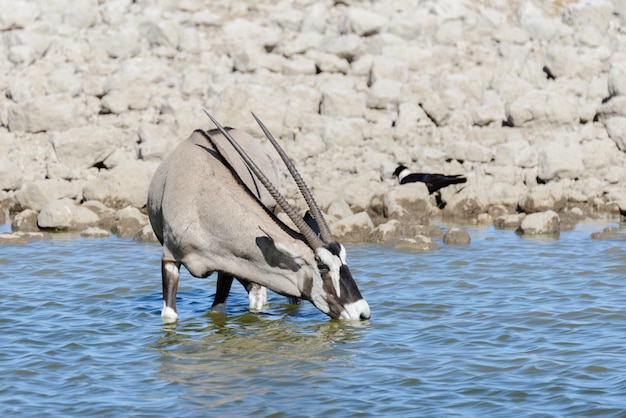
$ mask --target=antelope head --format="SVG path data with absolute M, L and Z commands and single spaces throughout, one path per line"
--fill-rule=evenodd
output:
M 284 162 L 308 205 L 312 217 L 319 229 L 319 235 L 310 226 L 285 199 L 228 132 L 219 123 L 216 119 L 205 110 L 205 112 L 221 133 L 241 156 L 247 165 L 298 229 L 304 240 L 313 252 L 313 257 L 300 255 L 305 261 L 309 263 L 314 273 L 312 278 L 306 283 L 302 292 L 302 297 L 310 301 L 320 310 L 335 319 L 370 319 L 370 310 L 369 306 L 362 296 L 346 262 L 346 251 L 343 245 L 339 243 L 334 239 L 318 205 L 315 201 L 312 194 L 293 163 L 263 123 L 253 114 L 255 119 Z

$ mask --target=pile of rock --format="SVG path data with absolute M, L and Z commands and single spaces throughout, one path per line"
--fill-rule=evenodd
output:
M 41 0 L 0 0 L 0 89 L 6 92 L 0 99 L 0 215 L 19 229 L 24 225 L 41 229 L 69 229 L 98 225 L 110 230 L 117 209 L 129 207 L 143 211 L 150 177 L 164 156 L 195 129 L 211 127 L 201 110 L 207 107 L 221 122 L 260 135 L 249 112 L 259 115 L 296 161 L 330 219 L 334 233 L 359 242 L 407 237 L 407 229 L 440 215 L 524 230 L 531 214 L 556 212 L 560 229 L 594 213 L 626 211 L 626 32 L 626 2 L 605 0 L 572 2 L 443 0 L 370 2 L 290 0 L 280 1 L 129 0 L 53 2 Z M 442 190 L 443 209 L 421 187 L 398 186 L 390 176 L 398 161 L 419 171 L 466 175 L 469 182 Z M 296 187 L 284 180 L 284 193 L 298 205 Z

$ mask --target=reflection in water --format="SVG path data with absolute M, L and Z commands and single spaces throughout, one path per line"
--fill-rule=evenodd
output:
M 160 354 L 158 360 L 160 377 L 173 384 L 186 386 L 191 396 L 181 401 L 191 403 L 194 408 L 214 408 L 226 403 L 240 402 L 251 398 L 262 398 L 280 389 L 282 385 L 289 386 L 294 397 L 306 397 L 310 390 L 306 382 L 329 382 L 335 377 L 338 369 L 351 369 L 355 351 L 342 348 L 342 344 L 358 342 L 367 325 L 358 325 L 334 320 L 297 327 L 285 317 L 278 319 L 268 319 L 261 315 L 249 313 L 238 316 L 228 316 L 211 313 L 203 317 L 208 322 L 193 322 L 180 325 L 166 325 L 162 328 L 164 333 L 151 348 Z M 294 373 L 299 374 L 294 380 Z

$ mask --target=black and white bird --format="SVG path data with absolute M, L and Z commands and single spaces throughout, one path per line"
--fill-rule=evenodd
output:
M 394 171 L 393 176 L 397 177 L 400 184 L 419 182 L 425 183 L 430 194 L 437 192 L 440 189 L 453 184 L 465 183 L 467 180 L 463 175 L 450 175 L 423 173 L 413 173 L 405 165 L 399 165 Z

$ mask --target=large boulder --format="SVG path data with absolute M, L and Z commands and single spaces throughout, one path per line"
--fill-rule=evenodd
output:
M 516 231 L 518 234 L 525 235 L 533 235 L 556 234 L 560 233 L 560 218 L 556 212 L 550 210 L 548 211 L 530 214 L 523 219 L 520 226 Z
M 14 198 L 16 202 L 21 209 L 31 209 L 39 212 L 44 206 L 53 201 L 65 198 L 80 200 L 82 184 L 81 182 L 72 182 L 61 179 L 43 179 L 26 184 L 16 192 Z
M 80 230 L 97 225 L 99 222 L 99 216 L 85 207 L 78 205 L 75 201 L 67 199 L 62 199 L 51 202 L 44 206 L 38 216 L 37 221 L 39 228 L 43 229 L 66 230 Z
M 359 212 L 359 213 L 348 216 L 330 225 L 331 232 L 339 241 L 356 242 L 366 242 L 370 241 L 372 232 L 374 230 L 374 226 L 369 216 L 366 212 Z
M 9 160 L 5 158 L 0 158 L 0 190 L 15 190 L 19 188 L 22 184 L 22 175 L 21 170 L 16 164 Z
M 424 183 L 409 183 L 400 186 L 394 187 L 387 191 L 383 196 L 383 208 L 385 217 L 391 219 L 396 219 L 405 222 L 411 222 L 420 223 L 432 213 L 432 207 L 427 187 Z
M 8 113 L 8 126 L 11 131 L 24 131 L 32 133 L 47 131 L 63 131 L 72 127 L 84 125 L 86 122 L 86 105 L 78 98 L 74 98 L 67 94 L 55 94 L 46 96 L 39 96 L 21 103 L 16 104 L 10 107 Z
M 127 161 L 117 166 L 110 170 L 102 170 L 97 178 L 87 182 L 83 189 L 83 194 L 86 200 L 97 200 L 111 207 L 122 207 L 130 205 L 140 209 L 146 205 L 148 189 L 151 179 L 158 165 L 156 162 L 146 162 L 139 160 L 137 161 Z
M 71 168 L 86 169 L 104 161 L 113 153 L 119 144 L 120 134 L 117 129 L 112 126 L 98 126 L 94 127 L 82 127 L 74 128 L 61 132 L 56 132 L 51 135 L 51 142 L 59 162 Z
M 557 183 L 550 183 L 543 185 L 538 185 L 528 190 L 519 200 L 518 204 L 521 210 L 527 213 L 543 212 L 549 210 L 559 211 L 564 208 L 567 202 L 567 198 L 561 185 Z

